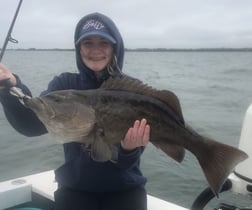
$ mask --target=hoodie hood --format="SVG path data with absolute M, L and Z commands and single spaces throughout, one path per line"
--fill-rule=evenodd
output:
M 122 69 L 123 65 L 124 53 L 124 45 L 123 40 L 120 33 L 115 24 L 110 18 L 100 13 L 93 13 L 88 15 L 87 15 L 80 19 L 80 20 L 76 26 L 74 38 L 75 48 L 76 57 L 76 61 L 79 72 L 85 76 L 91 76 L 91 78 L 95 78 L 94 72 L 87 67 L 86 66 L 82 61 L 80 54 L 80 46 L 79 41 L 77 44 L 77 42 L 80 38 L 80 32 L 85 22 L 92 19 L 100 21 L 106 28 L 115 41 L 114 48 L 114 55 L 115 55 L 117 59 L 117 63 L 120 69 Z M 118 68 L 117 71 L 121 71 Z

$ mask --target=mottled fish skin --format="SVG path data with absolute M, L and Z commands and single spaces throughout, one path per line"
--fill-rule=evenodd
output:
M 25 105 L 30 108 L 36 113 L 38 117 L 45 125 L 50 133 L 65 139 L 64 142 L 75 141 L 87 144 L 92 144 L 93 153 L 93 159 L 100 161 L 107 161 L 113 158 L 113 145 L 120 143 L 129 128 L 133 124 L 136 119 L 146 118 L 151 128 L 150 142 L 174 159 L 179 162 L 183 160 L 185 151 L 184 149 L 188 150 L 196 156 L 210 186 L 213 192 L 217 195 L 226 179 L 236 165 L 247 158 L 247 154 L 234 147 L 224 144 L 218 142 L 202 136 L 185 124 L 179 101 L 175 94 L 166 90 L 157 90 L 145 84 L 138 80 L 126 76 L 107 79 L 101 88 L 92 90 L 73 90 L 57 91 L 41 97 L 28 100 Z
M 40 120 L 44 124 L 48 131 L 50 133 L 63 143 L 74 142 L 83 142 L 83 138 L 88 135 L 94 126 L 95 120 L 95 110 L 88 106 L 82 104 L 75 100 L 76 95 L 71 91 L 65 91 L 63 92 L 57 92 L 49 94 L 46 96 L 39 97 L 30 99 L 25 101 L 25 105 L 34 111 L 37 115 Z M 92 138 L 90 139 L 86 139 L 86 144 L 92 144 Z M 72 103 L 64 103 L 69 100 L 73 100 Z

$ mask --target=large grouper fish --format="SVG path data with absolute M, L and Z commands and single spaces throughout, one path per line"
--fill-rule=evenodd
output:
M 157 90 L 147 85 L 136 79 L 125 76 L 110 78 L 101 85 L 100 89 L 80 90 L 64 90 L 52 92 L 44 96 L 26 99 L 24 105 L 33 110 L 46 127 L 49 133 L 53 134 L 63 140 L 63 143 L 72 142 L 81 142 L 92 146 L 92 158 L 97 161 L 107 161 L 112 159 L 114 150 L 114 145 L 118 144 L 124 137 L 127 131 L 133 124 L 135 120 L 145 118 L 151 127 L 150 142 L 169 156 L 179 162 L 183 161 L 185 149 L 195 155 L 214 194 L 218 196 L 220 190 L 227 177 L 236 165 L 247 158 L 247 154 L 240 150 L 231 146 L 212 140 L 199 134 L 187 125 L 184 121 L 179 101 L 175 94 L 166 90 Z

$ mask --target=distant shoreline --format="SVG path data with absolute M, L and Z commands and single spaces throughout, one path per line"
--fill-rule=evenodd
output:
M 252 48 L 137 48 L 133 49 L 125 48 L 125 51 L 132 52 L 195 52 L 193 51 L 200 52 L 235 52 L 239 51 L 244 52 L 252 52 Z M 75 49 L 68 49 L 52 48 L 48 49 L 30 48 L 25 49 L 21 48 L 16 48 L 18 49 L 5 49 L 8 51 L 75 51 Z

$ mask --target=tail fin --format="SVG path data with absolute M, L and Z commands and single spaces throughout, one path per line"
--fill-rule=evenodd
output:
M 199 142 L 203 143 L 201 146 L 199 145 L 198 149 L 193 148 L 193 153 L 197 158 L 209 184 L 213 192 L 217 197 L 223 184 L 236 165 L 240 162 L 246 159 L 248 156 L 246 153 L 238 149 L 228 145 L 217 142 L 208 138 L 204 138 L 204 140 Z

